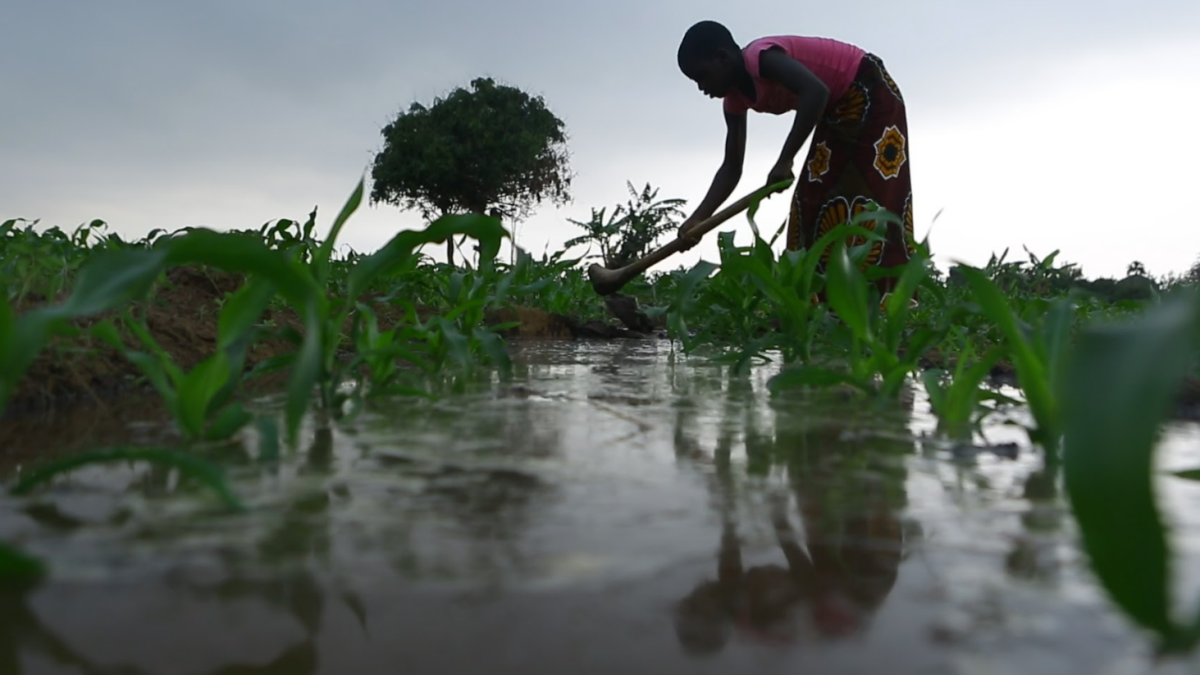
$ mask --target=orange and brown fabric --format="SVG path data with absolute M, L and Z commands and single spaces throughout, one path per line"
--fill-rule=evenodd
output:
M 854 80 L 846 92 L 829 106 L 827 113 L 814 130 L 809 152 L 794 189 L 787 231 L 787 249 L 808 248 L 833 228 L 846 223 L 873 204 L 901 218 L 902 228 L 881 220 L 865 219 L 860 225 L 873 231 L 886 227 L 885 241 L 874 242 L 863 264 L 891 268 L 905 264 L 915 254 L 912 191 L 909 164 L 909 144 L 905 104 L 900 90 L 878 57 L 868 53 L 863 58 Z M 884 277 L 877 282 L 880 292 L 887 293 L 894 288 L 895 278 Z M 862 236 L 852 236 L 847 242 L 849 247 L 865 244 Z M 830 252 L 826 249 L 821 260 L 822 270 Z

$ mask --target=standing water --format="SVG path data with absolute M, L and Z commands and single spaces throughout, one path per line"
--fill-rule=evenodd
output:
M 1022 673 L 1121 675 L 1148 672 L 1191 672 L 1200 662 L 1154 664 L 1152 643 L 1111 604 L 1089 571 L 1055 472 L 1042 464 L 1018 427 L 994 423 L 984 431 L 1001 450 L 957 451 L 927 439 L 935 424 L 919 388 L 907 404 L 880 411 L 842 394 L 769 396 L 770 366 L 745 376 L 672 354 L 667 341 L 516 343 L 514 380 L 439 401 L 400 399 L 375 402 L 357 418 L 322 431 L 310 420 L 299 449 L 270 464 L 241 449 L 216 456 L 250 511 L 228 515 L 198 488 L 176 486 L 173 472 L 139 466 L 83 469 L 24 501 L 0 501 L 0 537 L 52 562 L 52 576 L 31 592 L 0 591 L 0 674 L 415 673 Z M 1179 546 L 1195 561 L 1200 491 L 1174 481 L 1163 487 Z M 1186 464 L 1196 429 L 1179 425 L 1166 438 L 1165 461 Z M 144 421 L 129 423 L 130 435 L 145 434 Z

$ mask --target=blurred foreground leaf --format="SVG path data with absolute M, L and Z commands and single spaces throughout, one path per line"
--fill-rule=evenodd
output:
M 36 467 L 18 480 L 11 490 L 14 495 L 23 495 L 63 474 L 86 465 L 102 463 L 145 461 L 177 469 L 186 477 L 196 480 L 214 492 L 226 506 L 236 511 L 242 511 L 246 508 L 231 490 L 222 472 L 216 465 L 188 452 L 182 452 L 161 448 L 144 448 L 123 447 L 85 452 L 56 460 Z
M 1161 424 L 1168 415 L 1182 377 L 1193 357 L 1197 343 L 1196 299 L 1191 293 L 1172 298 L 1134 322 L 1088 328 L 1080 336 L 1064 387 L 1064 482 L 1081 532 L 1083 543 L 1097 577 L 1116 603 L 1139 624 L 1159 634 L 1167 651 L 1180 648 L 1180 634 L 1170 616 L 1171 564 L 1169 548 L 1155 498 L 1153 460 Z

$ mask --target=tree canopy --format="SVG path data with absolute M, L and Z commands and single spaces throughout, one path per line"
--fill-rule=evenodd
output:
M 570 176 L 564 123 L 549 111 L 540 97 L 533 97 L 514 87 L 497 84 L 490 78 L 474 78 L 469 89 L 457 88 L 428 107 L 416 102 L 381 130 L 386 142 L 373 163 L 371 200 L 419 211 L 426 219 L 457 212 L 494 213 L 505 219 L 520 220 L 528 217 L 535 206 L 546 200 L 561 204 L 570 200 Z

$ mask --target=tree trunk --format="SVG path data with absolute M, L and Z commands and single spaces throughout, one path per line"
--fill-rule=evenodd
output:
M 446 240 L 447 264 L 453 267 L 455 265 L 454 260 L 454 244 L 453 237 L 451 234 Z M 450 213 L 450 208 L 440 208 L 440 217 L 444 217 Z
M 515 228 L 510 241 L 510 248 L 512 251 L 510 262 L 510 264 L 515 264 Z M 492 208 L 487 211 L 487 216 L 500 219 L 502 223 L 502 214 L 498 208 Z

